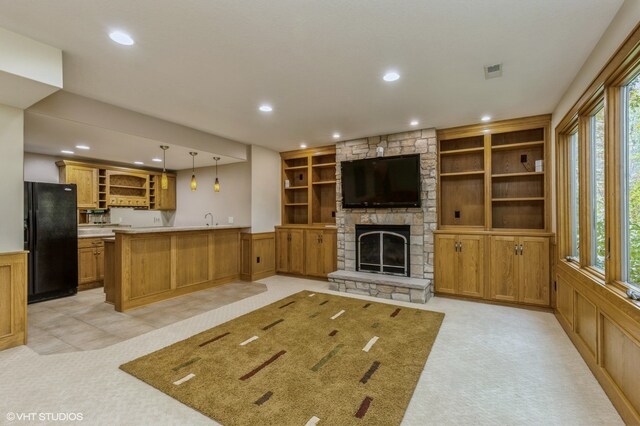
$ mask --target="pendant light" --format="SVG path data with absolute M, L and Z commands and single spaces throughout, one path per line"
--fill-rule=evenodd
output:
M 195 174 L 195 156 L 199 153 L 195 152 L 189 152 L 189 153 L 192 157 L 192 175 L 190 184 L 191 192 L 196 191 L 197 187 L 197 184 Z
M 216 175 L 214 185 L 214 192 L 220 192 L 220 185 L 218 177 L 218 162 L 220 159 L 220 157 L 213 157 L 214 161 L 215 159 Z
M 162 145 L 160 147 L 163 151 L 163 170 L 161 178 L 161 189 L 163 190 L 167 190 L 168 188 L 168 179 L 166 171 L 166 150 L 170 148 L 168 147 L 170 146 Z

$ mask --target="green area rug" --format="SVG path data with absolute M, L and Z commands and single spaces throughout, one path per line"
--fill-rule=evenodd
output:
M 121 366 L 123 370 L 224 425 L 340 425 L 363 424 L 395 425 L 400 424 L 443 320 L 445 314 L 339 296 L 303 291 Z

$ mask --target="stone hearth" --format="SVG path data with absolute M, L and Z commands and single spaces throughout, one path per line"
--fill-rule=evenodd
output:
M 435 129 L 425 129 L 414 131 L 342 142 L 336 145 L 337 179 L 337 208 L 336 219 L 338 242 L 338 271 L 329 275 L 330 289 L 358 294 L 365 294 L 383 298 L 424 303 L 431 297 L 433 285 L 434 257 L 434 241 L 433 232 L 437 227 L 436 202 L 436 136 Z M 343 209 L 342 204 L 340 162 L 375 157 L 378 146 L 384 148 L 384 156 L 419 153 L 421 162 L 421 208 L 379 208 Z M 356 271 L 356 237 L 355 226 L 362 224 L 391 225 L 410 225 L 410 244 L 409 249 L 410 263 L 409 277 L 403 277 Z

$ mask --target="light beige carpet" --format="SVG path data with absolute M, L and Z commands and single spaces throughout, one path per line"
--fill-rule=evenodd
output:
M 384 425 L 400 424 L 445 314 L 332 295 L 303 291 L 121 366 L 123 370 L 225 425 L 379 424 Z

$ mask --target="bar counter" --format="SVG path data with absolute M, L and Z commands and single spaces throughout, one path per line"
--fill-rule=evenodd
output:
M 209 227 L 194 226 L 184 227 L 127 228 L 114 230 L 115 240 L 105 240 L 105 285 L 106 301 L 114 304 L 116 310 L 120 312 L 230 282 L 240 278 L 240 232 L 247 226 L 221 226 Z

